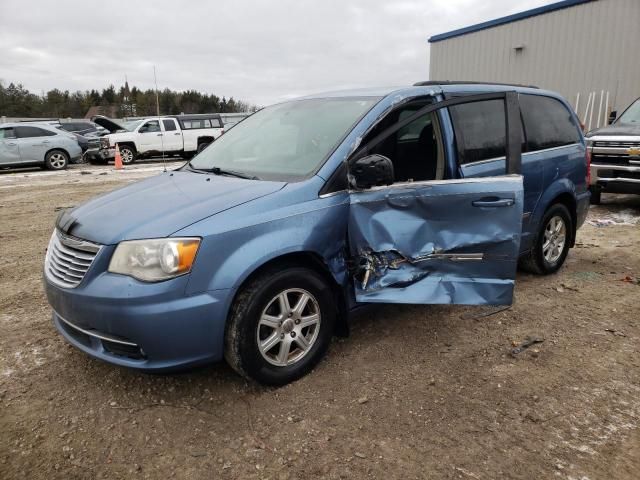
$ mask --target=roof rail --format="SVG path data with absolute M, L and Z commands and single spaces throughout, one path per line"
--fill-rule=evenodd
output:
M 420 86 L 443 85 L 486 85 L 509 86 L 532 88 L 538 89 L 539 87 L 533 85 L 529 85 L 508 83 L 494 82 L 472 81 L 456 81 L 446 80 L 442 81 L 434 80 L 424 81 L 418 82 L 413 84 L 413 86 Z

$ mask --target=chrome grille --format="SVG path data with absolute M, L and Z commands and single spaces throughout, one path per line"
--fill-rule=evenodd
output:
M 640 142 L 636 141 L 597 141 L 597 140 L 593 142 L 593 147 L 611 147 L 628 148 L 635 147 L 640 148 Z
M 51 238 L 47 251 L 45 259 L 45 274 L 51 282 L 62 287 L 69 288 L 73 288 L 79 285 L 101 247 L 96 244 L 64 235 L 56 229 Z

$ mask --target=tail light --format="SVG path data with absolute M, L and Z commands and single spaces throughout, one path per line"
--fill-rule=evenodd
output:
M 590 145 L 587 145 L 586 152 L 585 152 L 586 174 L 586 180 L 587 188 L 590 184 L 591 176 L 590 168 L 591 164 L 592 153 L 591 152 L 592 149 Z

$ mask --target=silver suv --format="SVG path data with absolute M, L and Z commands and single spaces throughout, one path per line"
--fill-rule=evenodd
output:
M 36 165 L 40 165 L 48 169 L 55 170 L 65 169 L 71 161 L 81 158 L 82 151 L 74 135 L 58 129 L 51 125 L 39 124 L 11 123 L 0 124 L 0 167 L 12 167 Z

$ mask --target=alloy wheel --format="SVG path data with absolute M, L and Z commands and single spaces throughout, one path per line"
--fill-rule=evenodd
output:
M 273 365 L 282 367 L 291 365 L 299 361 L 311 350 L 317 339 L 320 330 L 321 314 L 318 302 L 308 291 L 301 289 L 288 289 L 281 292 L 272 299 L 262 313 L 258 324 L 256 337 L 259 351 L 265 360 Z
M 51 167 L 55 169 L 59 169 L 63 168 L 66 164 L 67 160 L 63 153 L 54 152 L 50 157 L 50 163 Z
M 128 164 L 132 162 L 133 160 L 133 152 L 130 150 L 125 148 L 120 151 L 121 155 L 122 161 L 124 164 Z
M 543 255 L 546 261 L 547 262 L 552 265 L 558 261 L 562 255 L 566 241 L 566 226 L 564 220 L 559 216 L 554 216 L 549 221 L 545 227 L 544 234 L 544 238 L 542 246 Z

